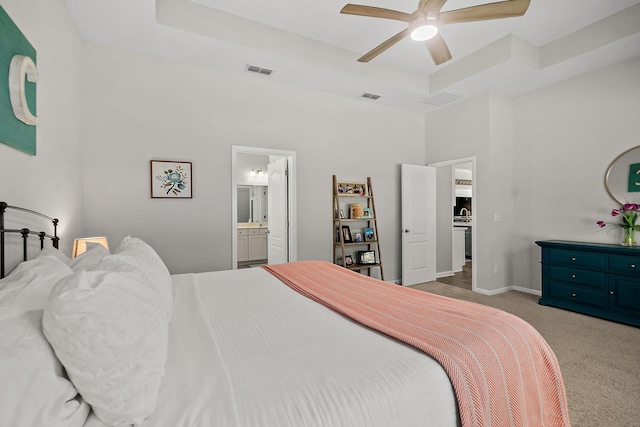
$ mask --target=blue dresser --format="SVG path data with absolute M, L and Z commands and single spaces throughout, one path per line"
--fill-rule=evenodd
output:
M 557 307 L 618 322 L 640 327 L 640 248 L 617 245 L 553 240 L 536 242 L 542 249 L 542 295 L 539 304 Z

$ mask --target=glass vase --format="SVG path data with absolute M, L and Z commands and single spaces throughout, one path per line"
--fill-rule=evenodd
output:
M 623 240 L 622 245 L 625 246 L 634 246 L 636 245 L 635 236 L 635 229 L 630 227 L 623 227 Z

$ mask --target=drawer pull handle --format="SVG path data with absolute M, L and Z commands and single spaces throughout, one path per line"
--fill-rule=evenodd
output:
M 571 295 L 572 297 L 576 297 L 578 295 L 576 293 L 572 293 Z
M 614 295 L 614 291 L 609 291 L 610 296 L 611 295 Z
M 571 278 L 575 279 L 577 277 L 575 276 L 577 275 L 573 274 L 572 273 Z
M 572 257 L 571 260 L 572 261 L 576 262 L 575 261 L 577 260 L 576 257 Z
M 630 267 L 631 268 L 636 268 L 636 265 L 635 264 L 631 264 Z

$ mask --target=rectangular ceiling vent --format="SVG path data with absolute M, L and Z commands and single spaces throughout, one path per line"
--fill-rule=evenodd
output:
M 269 76 L 273 73 L 273 70 L 268 69 L 259 67 L 252 65 L 247 65 L 246 70 L 247 71 Z
M 362 97 L 365 98 L 373 100 L 376 100 L 380 98 L 381 96 L 382 95 L 378 95 L 366 92 L 362 94 Z
M 462 185 L 471 186 L 472 184 L 472 180 L 460 179 L 455 179 L 455 185 Z
M 447 92 L 441 92 L 426 99 L 422 102 L 429 105 L 440 107 L 463 98 L 463 96 L 458 94 Z

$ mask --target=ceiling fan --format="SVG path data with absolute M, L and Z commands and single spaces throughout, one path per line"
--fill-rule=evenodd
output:
M 521 16 L 526 12 L 531 0 L 510 0 L 485 4 L 450 11 L 440 12 L 447 0 L 419 0 L 417 9 L 412 13 L 407 13 L 378 7 L 352 4 L 346 4 L 339 13 L 403 21 L 408 23 L 408 27 L 379 45 L 358 59 L 359 62 L 368 62 L 388 49 L 410 34 L 414 40 L 424 41 L 433 60 L 436 65 L 446 62 L 452 58 L 446 43 L 438 31 L 438 27 L 448 24 L 497 19 Z

